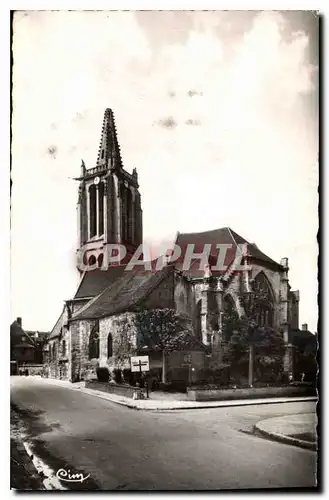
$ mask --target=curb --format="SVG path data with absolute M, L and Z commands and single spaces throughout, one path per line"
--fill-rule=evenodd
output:
M 104 393 L 92 389 L 88 389 L 82 386 L 76 387 L 64 384 L 66 385 L 61 386 L 75 391 L 79 391 L 84 393 L 134 410 L 143 411 L 180 411 L 185 410 L 208 409 L 220 408 L 227 407 L 244 406 L 288 403 L 314 401 L 317 401 L 319 397 L 315 396 L 297 397 L 283 398 L 265 398 L 261 400 L 256 398 L 254 399 L 244 399 L 213 401 L 216 404 L 202 405 L 179 406 L 173 407 L 168 406 L 166 407 L 161 406 L 149 408 L 136 405 L 136 404 L 121 400 L 112 399 L 109 395 L 110 393 Z M 58 386 L 62 385 L 52 381 L 57 379 L 47 379 L 49 383 Z
M 254 429 L 264 436 L 275 440 L 282 443 L 287 444 L 293 445 L 301 448 L 310 450 L 317 451 L 317 445 L 315 442 L 311 442 L 295 438 L 282 434 L 271 431 L 266 430 L 262 427 L 260 422 L 254 426 Z
M 98 392 L 90 392 L 82 388 L 78 388 L 73 390 L 79 390 L 82 392 L 119 405 L 127 407 L 134 410 L 143 411 L 180 411 L 185 410 L 208 409 L 228 407 L 245 406 L 257 405 L 276 404 L 280 404 L 298 402 L 313 401 L 317 401 L 317 397 L 301 398 L 296 398 L 286 399 L 279 401 L 276 400 L 274 401 L 270 399 L 262 401 L 241 399 L 242 400 L 236 400 L 220 401 L 213 405 L 184 406 L 170 407 L 152 407 L 154 408 L 141 407 L 125 401 L 121 401 L 115 400 Z

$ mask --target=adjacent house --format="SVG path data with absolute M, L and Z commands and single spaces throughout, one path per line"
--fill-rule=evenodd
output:
M 11 351 L 10 355 L 11 371 L 12 375 L 18 374 L 21 369 L 30 368 L 35 368 L 40 370 L 43 361 L 42 356 L 42 351 L 43 343 L 47 335 L 47 332 L 28 331 L 23 329 L 22 324 L 22 318 L 18 317 L 10 326 L 10 347 Z

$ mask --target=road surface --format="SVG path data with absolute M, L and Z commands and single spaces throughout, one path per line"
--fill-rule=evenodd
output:
M 160 412 L 136 411 L 84 393 L 28 377 L 11 377 L 11 401 L 14 409 L 23 421 L 29 440 L 33 445 L 36 453 L 54 470 L 61 468 L 91 476 L 83 485 L 88 489 L 115 490 L 199 490 L 312 487 L 316 486 L 316 452 L 268 440 L 253 434 L 253 426 L 262 419 L 282 415 L 315 412 L 315 402 L 292 403 Z M 71 483 L 69 488 L 74 489 L 83 486 Z

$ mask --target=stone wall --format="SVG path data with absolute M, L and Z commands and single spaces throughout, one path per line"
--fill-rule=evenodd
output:
M 188 314 L 192 319 L 194 310 L 194 296 L 193 291 L 191 286 L 183 276 L 176 274 L 175 279 L 174 299 L 175 305 L 175 310 L 179 313 Z
M 68 318 L 68 309 L 65 307 L 50 334 L 50 337 L 43 350 L 43 372 L 45 377 L 70 380 L 71 374 L 70 363 L 71 355 L 70 357 L 71 347 L 71 335 L 67 324 Z
M 124 368 L 130 368 L 130 356 L 135 354 L 136 350 L 136 329 L 134 323 L 135 314 L 127 312 L 121 314 L 100 320 L 100 359 L 99 357 L 100 366 L 107 366 L 112 371 L 115 367 Z M 109 333 L 112 335 L 113 349 L 113 356 L 109 358 L 107 350 L 108 338 Z
M 121 385 L 110 382 L 111 383 L 105 382 L 101 382 L 94 380 L 86 381 L 85 387 L 90 389 L 113 394 L 120 395 L 130 398 L 133 398 L 133 394 L 137 392 L 138 388 L 130 386 L 125 385 Z
M 213 388 L 215 389 L 198 389 L 188 388 L 187 392 L 189 400 L 198 401 L 221 401 L 245 399 L 259 398 L 292 397 L 311 397 L 316 396 L 316 390 L 311 387 L 305 387 L 287 386 L 285 387 L 272 387 L 231 389 Z
M 72 356 L 72 381 L 86 379 L 95 374 L 97 365 L 108 367 L 111 372 L 115 367 L 126 368 L 130 368 L 130 356 L 136 353 L 136 332 L 134 324 L 134 313 L 125 313 L 99 320 L 99 359 L 89 360 L 89 340 L 90 334 L 95 322 L 86 320 L 71 322 Z M 109 333 L 112 337 L 112 356 L 108 358 L 108 339 Z

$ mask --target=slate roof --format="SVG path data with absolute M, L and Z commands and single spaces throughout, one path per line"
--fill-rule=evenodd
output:
M 247 255 L 253 258 L 270 264 L 277 267 L 282 267 L 278 263 L 259 250 L 255 244 L 249 242 L 231 229 L 227 227 L 208 231 L 196 233 L 178 233 L 175 244 L 181 248 L 181 257 L 176 262 L 177 267 L 181 269 L 188 243 L 189 244 L 194 244 L 194 253 L 201 253 L 205 244 L 211 245 L 209 263 L 211 267 L 217 263 L 218 250 L 215 246 L 219 244 L 223 245 L 226 244 L 233 246 L 227 250 L 225 257 L 224 266 L 230 266 L 235 258 L 238 245 L 247 244 Z M 183 273 L 192 277 L 203 277 L 204 273 L 203 269 L 199 270 L 200 264 L 200 259 L 194 259 L 191 263 L 190 269 Z M 214 276 L 223 274 L 223 271 L 213 271 L 212 273 Z
M 36 348 L 35 343 L 28 333 L 24 331 L 20 324 L 16 321 L 15 321 L 11 324 L 10 329 L 10 334 L 11 344 L 12 346 L 21 347 L 31 347 Z M 21 340 L 24 336 L 26 340 Z
M 72 316 L 72 320 L 92 319 L 101 318 L 126 311 L 131 310 L 135 307 L 152 292 L 164 278 L 174 271 L 174 266 L 165 266 L 162 270 L 156 271 L 145 270 L 144 267 L 136 268 L 131 271 L 126 271 L 99 295 L 90 301 Z
M 63 326 L 63 322 L 65 315 L 65 307 L 64 307 L 59 317 L 49 335 L 47 338 L 47 341 L 54 338 L 58 337 L 61 333 L 62 328 Z
M 304 350 L 307 348 L 311 349 L 316 349 L 317 341 L 317 335 L 314 334 L 308 330 L 303 330 L 297 329 L 299 330 L 292 330 L 291 335 L 292 333 L 292 341 L 293 345 L 294 345 L 302 350 Z
M 126 265 L 122 265 L 118 266 L 111 266 L 106 270 L 102 270 L 98 268 L 92 271 L 88 271 L 84 274 L 74 297 L 74 299 L 88 297 L 88 298 L 97 296 L 113 283 L 123 274 Z

